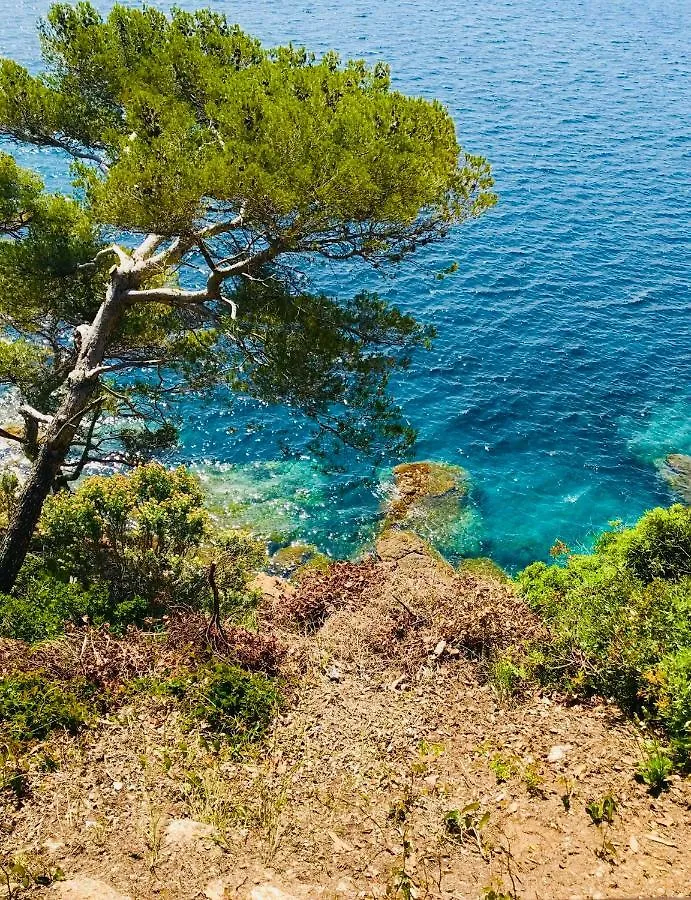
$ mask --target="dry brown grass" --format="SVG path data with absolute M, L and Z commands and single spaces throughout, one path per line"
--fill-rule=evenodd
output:
M 189 900 L 209 894 L 209 884 L 221 882 L 227 897 L 250 900 L 255 885 L 268 882 L 294 898 L 407 898 L 449 900 L 487 896 L 490 889 L 515 898 L 682 895 L 691 877 L 688 782 L 675 777 L 667 795 L 652 799 L 633 776 L 639 759 L 635 729 L 604 702 L 577 707 L 531 690 L 519 703 L 503 703 L 484 680 L 476 662 L 522 637 L 533 637 L 540 625 L 502 579 L 456 572 L 412 536 L 394 531 L 378 542 L 377 556 L 361 564 L 342 564 L 296 585 L 294 604 L 267 601 L 260 614 L 290 652 L 279 662 L 282 673 L 294 673 L 293 692 L 265 743 L 240 756 L 184 729 L 173 706 L 156 697 L 138 696 L 100 728 L 66 742 L 60 770 L 31 774 L 31 795 L 6 832 L 8 853 L 34 852 L 66 872 L 104 879 L 133 898 Z M 165 844 L 166 822 L 178 817 L 199 819 L 215 827 L 217 840 L 172 847 Z M 596 828 L 586 812 L 585 803 L 612 793 L 618 808 L 613 824 Z M 498 778 L 496 759 L 510 760 L 508 775 Z M 564 751 L 556 762 L 551 754 L 556 744 Z

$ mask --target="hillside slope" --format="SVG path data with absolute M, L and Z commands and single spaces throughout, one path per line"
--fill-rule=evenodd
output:
M 494 898 L 683 896 L 691 887 L 691 786 L 675 775 L 668 792 L 655 799 L 633 778 L 640 755 L 637 734 L 614 707 L 603 702 L 573 706 L 540 692 L 502 704 L 484 677 L 484 652 L 538 632 L 541 626 L 507 583 L 488 574 L 457 573 L 412 534 L 393 530 L 380 537 L 375 556 L 358 564 L 342 563 L 306 581 L 307 587 L 266 594 L 262 616 L 290 650 L 282 668 L 289 696 L 265 746 L 240 757 L 184 728 L 178 709 L 166 699 L 142 695 L 77 738 L 58 741 L 50 752 L 60 757 L 55 772 L 35 770 L 28 795 L 4 825 L 8 848 L 48 881 L 59 867 L 67 878 L 46 888 L 33 882 L 26 892 L 60 897 L 209 898 L 363 897 Z

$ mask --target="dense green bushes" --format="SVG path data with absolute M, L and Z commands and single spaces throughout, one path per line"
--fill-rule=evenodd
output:
M 239 666 L 222 661 L 215 661 L 194 670 L 182 671 L 171 677 L 162 680 L 146 678 L 135 680 L 130 687 L 135 691 L 176 698 L 180 703 L 189 723 L 202 725 L 207 734 L 228 739 L 235 745 L 241 746 L 263 737 L 280 703 L 280 693 L 276 680 L 258 672 L 248 672 Z
M 206 735 L 229 741 L 234 747 L 241 748 L 261 739 L 266 733 L 280 702 L 280 693 L 277 681 L 261 673 L 249 672 L 236 665 L 217 661 L 199 665 L 195 670 L 184 670 L 164 680 L 141 678 L 113 693 L 104 692 L 81 676 L 59 681 L 42 671 L 16 672 L 0 677 L 0 744 L 8 741 L 18 746 L 45 739 L 52 731 L 60 730 L 76 733 L 93 717 L 94 707 L 104 711 L 134 692 L 169 697 L 178 702 L 189 725 L 202 725 Z
M 213 734 L 226 736 L 237 744 L 244 744 L 262 738 L 273 717 L 279 702 L 279 693 L 274 681 L 260 673 L 249 673 L 236 666 L 219 662 L 195 672 L 186 690 L 187 703 L 192 719 L 204 723 Z
M 130 624 L 165 627 L 167 614 L 177 609 L 177 627 L 170 646 L 180 672 L 161 683 L 144 680 L 141 688 L 175 697 L 189 722 L 203 725 L 205 733 L 241 746 L 261 738 L 271 721 L 280 696 L 275 680 L 225 662 L 209 662 L 211 651 L 200 646 L 198 656 L 187 646 L 199 629 L 199 611 L 210 611 L 212 604 L 210 569 L 219 598 L 221 617 L 245 623 L 258 598 L 247 587 L 266 557 L 264 547 L 240 533 L 224 534 L 213 528 L 197 480 L 183 468 L 172 471 L 151 463 L 131 473 L 88 478 L 73 492 L 56 493 L 46 503 L 34 546 L 11 595 L 0 595 L 0 635 L 34 644 L 61 636 L 70 622 L 73 626 L 108 624 L 110 632 L 123 635 Z M 105 711 L 128 695 L 126 665 L 117 664 L 118 649 L 101 630 L 100 660 L 93 659 L 88 670 L 80 663 L 71 666 L 68 645 L 79 648 L 82 638 L 72 633 L 56 644 L 41 645 L 21 661 L 20 672 L 11 668 L 0 678 L 0 739 L 21 746 L 46 738 L 53 730 L 77 731 L 88 722 L 95 707 Z M 46 659 L 56 663 L 60 678 L 51 678 L 40 669 Z M 240 628 L 227 626 L 227 634 L 246 641 L 256 637 Z M 137 633 L 121 643 L 136 653 Z
M 627 709 L 666 727 L 679 758 L 686 761 L 691 754 L 691 509 L 677 505 L 667 510 L 657 509 L 645 514 L 635 527 L 608 531 L 599 541 L 592 555 L 565 554 L 563 563 L 549 566 L 537 562 L 518 575 L 518 585 L 532 607 L 544 616 L 551 628 L 552 640 L 527 655 L 526 667 L 546 681 L 559 683 L 578 693 L 598 693 L 615 698 Z
M 59 492 L 47 500 L 33 548 L 11 595 L 0 595 L 0 635 L 34 642 L 58 636 L 67 622 L 109 624 L 115 633 L 122 633 L 129 624 L 142 624 L 146 619 L 158 619 L 176 606 L 207 610 L 211 602 L 208 568 L 210 561 L 218 563 L 216 580 L 225 614 L 242 618 L 255 599 L 248 590 L 248 583 L 263 559 L 264 549 L 249 537 L 239 534 L 224 535 L 214 530 L 197 480 L 183 468 L 171 471 L 155 463 L 136 468 L 132 473 L 93 477 L 85 480 L 74 492 Z
M 136 468 L 132 473 L 88 478 L 75 492 L 60 491 L 47 501 L 41 521 L 42 557 L 45 568 L 64 581 L 73 580 L 87 590 L 97 585 L 108 595 L 108 606 L 112 609 L 121 604 L 131 604 L 134 609 L 155 613 L 168 607 L 173 600 L 180 603 L 193 602 L 204 583 L 204 572 L 192 555 L 199 547 L 209 528 L 209 517 L 203 507 L 203 495 L 196 479 L 184 469 L 169 471 L 156 463 Z

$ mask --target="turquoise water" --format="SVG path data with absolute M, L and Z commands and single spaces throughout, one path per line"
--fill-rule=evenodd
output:
M 421 430 L 416 456 L 463 464 L 472 475 L 471 512 L 451 551 L 488 553 L 511 567 L 545 556 L 557 536 L 574 547 L 586 543 L 613 518 L 632 520 L 647 508 L 673 499 L 654 464 L 668 452 L 690 452 L 691 112 L 691 6 L 687 0 L 584 0 L 567 4 L 535 0 L 487 0 L 482 4 L 412 2 L 228 2 L 211 3 L 267 42 L 302 42 L 319 52 L 333 46 L 343 54 L 390 61 L 397 88 L 443 100 L 453 112 L 465 148 L 491 158 L 501 202 L 491 213 L 385 282 L 357 268 L 316 273 L 321 287 L 346 295 L 366 284 L 439 327 L 439 340 L 394 387 L 411 422 Z M 324 475 L 306 458 L 285 456 L 285 442 L 299 451 L 305 428 L 280 411 L 238 403 L 230 415 L 219 408 L 185 410 L 184 456 L 200 466 L 221 507 L 251 496 L 252 509 L 231 507 L 238 518 L 259 518 L 264 529 L 313 541 L 333 553 L 351 552 L 373 531 L 387 473 L 368 473 L 364 465 L 347 475 Z M 38 60 L 34 23 L 48 3 L 0 1 L 0 51 L 36 67 Z M 64 177 L 62 162 L 48 152 L 30 156 L 50 180 Z M 460 273 L 439 283 L 431 275 L 457 259 Z

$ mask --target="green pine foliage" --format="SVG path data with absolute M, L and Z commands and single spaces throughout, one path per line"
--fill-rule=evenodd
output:
M 668 509 L 656 509 L 644 515 L 633 528 L 618 528 L 603 535 L 591 556 L 567 553 L 561 564 L 534 563 L 518 575 L 518 585 L 533 608 L 545 617 L 552 634 L 550 642 L 528 657 L 533 670 L 548 682 L 559 683 L 578 693 L 596 693 L 617 699 L 627 710 L 643 716 L 667 729 L 680 760 L 688 759 L 691 749 L 691 509 L 677 504 Z
M 74 195 L 50 195 L 36 174 L 19 168 L 10 155 L 0 154 L 0 268 L 0 321 L 11 329 L 11 340 L 0 346 L 0 384 L 18 387 L 22 399 L 45 415 L 54 415 L 79 355 L 74 329 L 92 321 L 107 292 L 114 255 L 96 256 L 119 234 L 125 256 L 149 233 L 159 235 L 159 262 L 128 284 L 138 291 L 208 288 L 208 302 L 127 302 L 106 348 L 105 362 L 119 373 L 101 375 L 100 404 L 93 404 L 63 468 L 64 478 L 79 478 L 87 459 L 145 462 L 177 440 L 176 397 L 247 394 L 267 403 L 284 404 L 315 423 L 316 449 L 327 452 L 345 444 L 373 453 L 405 449 L 415 436 L 387 391 L 392 371 L 407 366 L 416 347 L 427 346 L 433 332 L 374 295 L 329 297 L 309 292 L 310 256 L 337 262 L 359 258 L 376 267 L 393 264 L 495 204 L 488 162 L 460 147 L 453 120 L 442 104 L 393 91 L 387 65 L 341 60 L 331 51 L 320 57 L 296 46 L 267 48 L 217 12 L 131 8 L 117 3 L 105 18 L 88 2 L 53 4 L 40 28 L 43 69 L 35 75 L 11 59 L 0 59 L 0 135 L 15 143 L 63 150 L 79 189 Z M 33 458 L 40 438 L 28 429 L 22 447 Z M 223 269 L 247 260 L 227 282 Z

